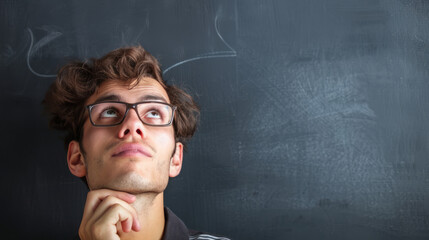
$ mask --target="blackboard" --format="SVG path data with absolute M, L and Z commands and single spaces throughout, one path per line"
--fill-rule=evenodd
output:
M 60 133 L 48 128 L 46 116 L 42 114 L 41 102 L 59 67 L 70 60 L 98 57 L 118 47 L 140 44 L 161 61 L 165 80 L 189 90 L 202 108 L 200 127 L 185 153 L 184 166 L 180 176 L 171 180 L 167 189 L 165 203 L 191 228 L 222 234 L 237 239 L 429 239 L 429 3 L 423 0 L 296 0 L 238 1 L 230 0 L 152 1 L 0 1 L 0 74 L 0 98 L 2 106 L 0 153 L 2 157 L 1 180 L 3 193 L 1 199 L 3 212 L 0 225 L 4 237 L 38 239 L 70 239 L 76 236 L 86 195 L 86 187 L 69 173 Z

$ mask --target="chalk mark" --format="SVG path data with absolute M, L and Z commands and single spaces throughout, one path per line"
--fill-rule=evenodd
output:
M 182 61 L 175 64 L 174 64 L 163 71 L 163 74 L 165 74 L 172 69 L 176 67 L 189 62 L 196 61 L 202 59 L 218 58 L 227 57 L 236 57 L 237 55 L 236 51 L 226 42 L 219 32 L 218 25 L 218 16 L 216 16 L 215 20 L 215 24 L 214 24 L 216 32 L 218 36 L 227 47 L 231 51 L 218 51 L 204 54 L 191 58 Z
M 29 33 L 30 37 L 30 45 L 27 54 L 27 65 L 30 71 L 37 76 L 42 77 L 56 77 L 56 75 L 44 74 L 39 73 L 34 70 L 31 66 L 30 61 L 31 54 L 50 42 L 51 41 L 57 38 L 63 34 L 59 32 L 52 32 L 48 34 L 48 35 L 44 37 L 34 45 L 34 50 L 33 47 L 34 41 L 34 37 L 33 33 L 30 28 L 26 28 Z

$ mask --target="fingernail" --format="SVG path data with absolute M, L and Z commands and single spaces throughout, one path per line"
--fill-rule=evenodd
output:
M 135 195 L 128 193 L 127 192 L 128 196 L 132 199 L 135 199 L 137 197 Z

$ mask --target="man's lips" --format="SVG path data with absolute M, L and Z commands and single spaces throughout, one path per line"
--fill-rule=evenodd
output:
M 152 155 L 147 148 L 143 147 L 141 144 L 131 143 L 127 143 L 121 145 L 116 148 L 112 155 L 112 157 L 129 156 L 141 156 L 152 157 Z

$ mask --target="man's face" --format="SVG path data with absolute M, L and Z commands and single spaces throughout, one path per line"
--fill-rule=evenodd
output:
M 161 193 L 167 186 L 169 176 L 172 176 L 170 167 L 176 147 L 180 154 L 180 167 L 182 150 L 181 144 L 176 145 L 173 126 L 156 127 L 143 124 L 134 109 L 130 109 L 125 119 L 120 125 L 108 127 L 97 127 L 92 125 L 88 118 L 84 124 L 82 141 L 81 145 L 85 153 L 81 155 L 81 159 L 85 166 L 87 181 L 91 190 L 103 188 L 127 192 L 135 194 L 149 192 Z M 149 78 L 144 78 L 139 84 L 130 89 L 130 85 L 117 81 L 109 80 L 103 83 L 97 91 L 88 99 L 87 104 L 91 104 L 102 99 L 132 103 L 156 99 L 160 101 L 170 103 L 167 93 L 156 80 Z

